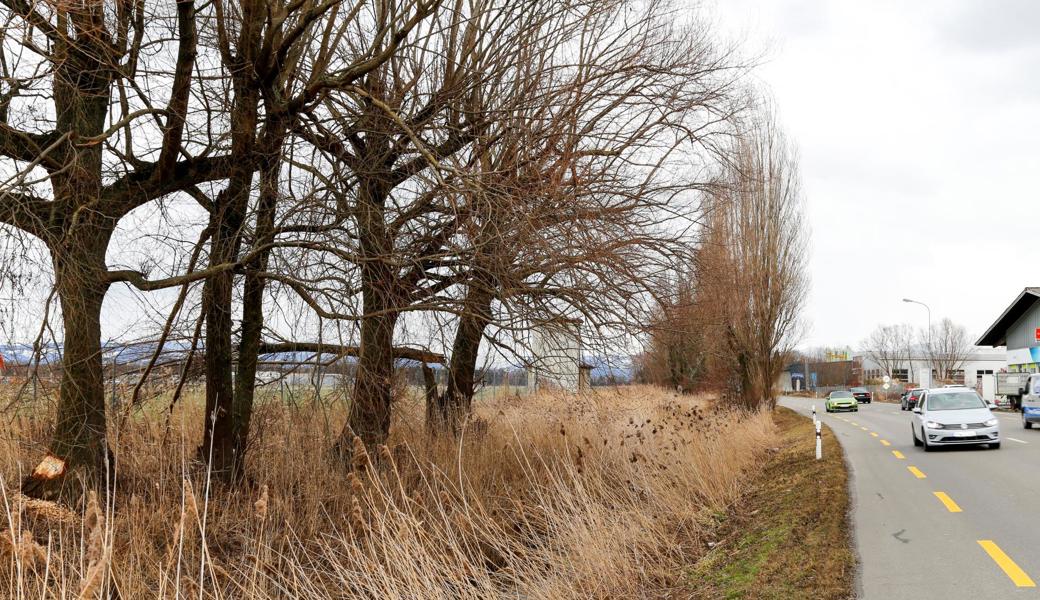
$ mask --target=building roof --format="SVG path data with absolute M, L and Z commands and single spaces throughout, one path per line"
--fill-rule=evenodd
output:
M 1040 298 L 1040 287 L 1026 287 L 976 342 L 977 346 L 1006 346 L 1007 330 L 1032 307 Z

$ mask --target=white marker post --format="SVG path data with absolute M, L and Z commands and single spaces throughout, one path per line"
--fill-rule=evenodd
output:
M 815 426 L 818 420 L 817 418 L 816 409 L 815 405 L 812 405 L 812 418 Z
M 818 460 L 822 459 L 822 442 L 821 429 L 822 423 L 818 421 L 815 423 L 816 439 L 816 448 L 815 446 L 816 454 L 816 459 Z

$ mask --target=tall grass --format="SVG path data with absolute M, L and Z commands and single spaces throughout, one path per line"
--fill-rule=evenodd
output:
M 164 428 L 165 416 L 139 415 L 115 438 L 118 480 L 114 495 L 90 498 L 74 511 L 17 496 L 17 483 L 47 437 L 41 419 L 20 418 L 0 443 L 4 533 L 0 537 L 0 594 L 13 598 L 97 598 L 117 592 L 121 598 L 586 598 L 642 597 L 666 592 L 681 583 L 682 570 L 700 551 L 706 518 L 735 499 L 761 451 L 775 441 L 768 414 L 719 413 L 704 399 L 681 398 L 655 389 L 638 387 L 574 397 L 546 394 L 482 404 L 460 440 L 431 438 L 422 430 L 419 405 L 401 400 L 390 442 L 371 457 L 359 443 L 345 469 L 326 452 L 343 415 L 314 406 L 289 408 L 271 400 L 257 407 L 256 441 L 249 454 L 249 485 L 233 494 L 211 483 L 193 459 L 202 418 L 197 403 L 183 403 Z

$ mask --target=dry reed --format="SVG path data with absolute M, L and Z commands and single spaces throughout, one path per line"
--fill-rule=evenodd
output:
M 652 388 L 632 387 L 575 397 L 547 394 L 480 404 L 477 425 L 466 427 L 459 440 L 428 437 L 419 421 L 420 405 L 402 398 L 390 442 L 371 457 L 359 442 L 344 468 L 337 465 L 328 450 L 337 415 L 317 405 L 287 407 L 270 398 L 258 406 L 256 417 L 263 436 L 251 446 L 247 487 L 232 493 L 205 480 L 205 470 L 192 463 L 201 423 L 198 402 L 183 402 L 171 420 L 171 432 L 162 432 L 163 415 L 137 414 L 116 439 L 118 482 L 113 497 L 89 499 L 78 518 L 42 515 L 14 495 L 13 484 L 30 464 L 45 437 L 44 428 L 16 428 L 0 440 L 0 464 L 7 519 L 0 541 L 0 592 L 10 597 L 96 598 L 117 590 L 120 598 L 515 598 L 544 599 L 642 597 L 665 593 L 681 584 L 682 570 L 700 553 L 705 522 L 739 495 L 761 452 L 773 443 L 775 434 L 769 415 L 718 412 L 706 400 L 680 397 Z

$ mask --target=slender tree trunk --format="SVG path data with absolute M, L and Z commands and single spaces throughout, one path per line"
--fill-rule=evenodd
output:
M 236 421 L 235 395 L 233 378 L 234 352 L 232 336 L 233 330 L 233 312 L 232 301 L 236 275 L 230 269 L 207 278 L 203 293 L 203 307 L 206 323 L 206 406 L 203 443 L 199 450 L 199 456 L 208 463 L 215 479 L 229 483 L 237 477 L 242 460 L 236 438 L 240 428 Z M 232 155 L 238 160 L 226 186 L 215 200 L 211 222 L 213 233 L 210 256 L 211 267 L 237 261 L 241 245 L 242 229 L 246 219 L 254 169 L 252 164 L 258 118 L 259 94 L 249 73 L 243 71 L 234 78 L 235 97 L 231 115 L 232 135 Z M 251 63 L 243 59 L 244 66 Z
M 244 284 L 242 323 L 238 354 L 238 364 L 231 417 L 233 460 L 232 478 L 238 480 L 244 473 L 245 457 L 255 396 L 258 356 L 263 337 L 265 318 L 263 303 L 266 281 L 261 274 L 267 269 L 270 251 L 266 250 L 247 265 Z M 260 179 L 261 189 L 257 212 L 255 231 L 256 245 L 261 247 L 273 240 L 280 162 L 264 166 Z
M 71 502 L 78 498 L 84 489 L 97 487 L 106 475 L 106 461 L 108 456 L 100 322 L 102 305 L 108 285 L 105 279 L 105 252 L 112 230 L 107 226 L 97 226 L 88 221 L 77 224 L 59 246 L 52 248 L 57 293 L 61 304 L 64 332 L 62 370 L 56 426 L 45 457 L 24 481 L 22 491 L 30 497 Z
M 437 404 L 435 413 L 436 421 L 432 425 L 453 432 L 457 432 L 459 425 L 471 413 L 475 384 L 475 377 L 480 345 L 486 328 L 491 319 L 491 305 L 494 293 L 482 282 L 470 286 L 464 304 L 464 310 L 459 322 L 454 340 L 446 387 Z

